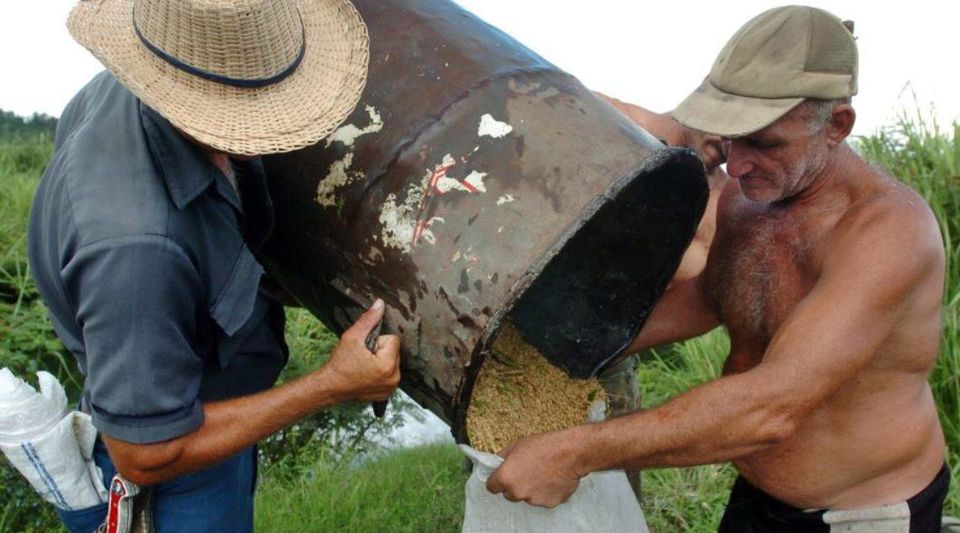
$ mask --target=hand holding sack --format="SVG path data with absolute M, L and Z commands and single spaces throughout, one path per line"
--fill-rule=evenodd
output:
M 507 500 L 503 494 L 491 494 L 486 487 L 486 480 L 504 459 L 496 455 L 477 451 L 461 443 L 460 448 L 473 463 L 473 472 L 466 485 L 466 499 L 463 533 L 488 533 L 511 531 L 564 533 L 606 531 L 648 533 L 648 529 L 640 507 L 623 470 L 595 472 L 581 478 L 579 487 L 567 501 L 553 508 L 536 507 L 522 502 L 514 503 Z

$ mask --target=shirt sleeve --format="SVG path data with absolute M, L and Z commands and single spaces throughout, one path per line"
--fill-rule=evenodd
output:
M 169 238 L 156 235 L 135 235 L 111 238 L 85 246 L 76 253 L 62 271 L 66 291 L 75 306 L 87 359 L 86 393 L 94 425 L 102 432 L 116 439 L 139 444 L 169 440 L 193 431 L 203 423 L 203 413 L 198 394 L 202 378 L 203 362 L 196 349 L 197 319 L 204 296 L 204 287 L 197 269 L 181 246 Z

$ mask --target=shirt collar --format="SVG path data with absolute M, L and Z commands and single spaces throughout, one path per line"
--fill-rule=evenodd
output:
M 248 245 L 254 253 L 258 253 L 271 233 L 275 222 L 272 202 L 267 186 L 264 168 L 260 157 L 251 160 L 241 161 L 233 161 L 238 187 L 242 196 L 244 221 L 243 236 Z
M 140 111 L 145 132 L 152 154 L 157 164 L 157 169 L 165 183 L 172 200 L 178 209 L 182 209 L 216 181 L 220 172 L 206 157 L 201 149 L 190 142 L 176 131 L 170 122 L 146 105 L 140 102 Z

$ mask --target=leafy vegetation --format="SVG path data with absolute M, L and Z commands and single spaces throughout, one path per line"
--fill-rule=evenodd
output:
M 40 175 L 52 151 L 53 121 L 26 121 L 7 112 L 0 111 L 0 367 L 9 367 L 20 376 L 35 382 L 35 372 L 42 369 L 57 375 L 75 398 L 79 393 L 80 384 L 74 376 L 72 356 L 65 351 L 55 336 L 45 308 L 40 300 L 27 269 L 25 237 L 30 204 Z M 4 460 L 0 464 L 0 531 L 48 531 L 59 527 L 59 521 L 51 507 L 41 500 L 15 469 Z
M 0 109 L 0 141 L 33 143 L 52 140 L 57 123 L 57 119 L 41 113 L 35 113 L 29 118 L 21 117 L 12 112 Z
M 375 421 L 364 406 L 347 406 L 316 415 L 274 436 L 261 446 L 261 489 L 258 495 L 257 529 L 263 531 L 459 531 L 463 510 L 463 458 L 453 446 L 439 446 L 382 454 L 376 446 L 398 422 L 403 405 L 393 402 L 386 422 Z M 22 120 L 0 110 L 0 364 L 29 379 L 38 368 L 53 372 L 66 384 L 72 398 L 78 397 L 80 384 L 73 361 L 57 340 L 27 269 L 24 236 L 32 194 L 52 149 L 53 118 Z M 960 313 L 960 125 L 945 131 L 919 117 L 902 117 L 899 123 L 854 143 L 862 154 L 921 193 L 930 204 L 941 225 L 948 256 L 948 281 L 943 307 L 943 339 L 940 358 L 930 379 L 950 446 L 949 457 L 955 480 L 960 473 Z M 648 470 L 643 473 L 644 510 L 651 527 L 657 531 L 715 532 L 734 474 L 730 465 L 710 465 L 696 468 Z M 722 330 L 694 340 L 650 353 L 638 373 L 646 406 L 655 405 L 719 374 L 729 343 Z M 60 529 L 55 514 L 5 461 L 0 461 L 0 531 L 48 531 Z M 303 310 L 288 311 L 287 329 L 292 358 L 281 379 L 289 380 L 322 364 L 337 339 Z M 953 486 L 945 510 L 952 515 L 960 514 L 960 496 Z

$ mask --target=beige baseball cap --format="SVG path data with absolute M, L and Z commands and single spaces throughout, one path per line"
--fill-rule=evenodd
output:
M 725 45 L 704 82 L 673 111 L 673 116 L 685 126 L 727 137 L 748 135 L 768 126 L 808 98 L 831 100 L 849 97 L 857 93 L 858 58 L 856 44 L 852 33 L 841 20 L 824 10 L 805 6 L 785 6 L 764 12 L 746 23 Z

